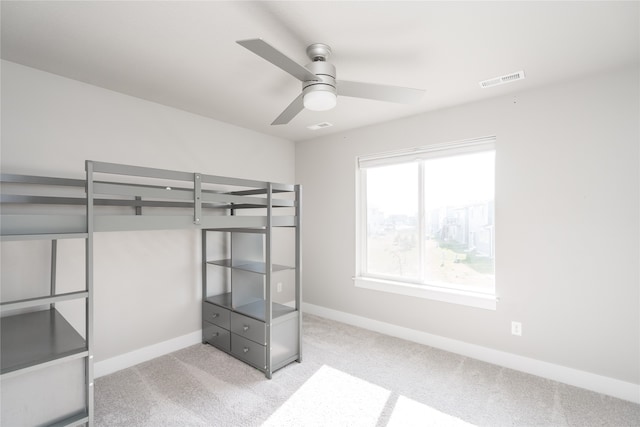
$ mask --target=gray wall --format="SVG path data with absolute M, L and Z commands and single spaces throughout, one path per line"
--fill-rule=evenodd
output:
M 170 108 L 2 60 L 2 128 L 1 167 L 3 172 L 83 178 L 85 159 L 280 182 L 294 182 L 294 143 L 175 109 Z M 164 231 L 98 233 L 95 237 L 95 358 L 97 362 L 200 330 L 200 237 L 198 231 Z M 21 249 L 20 244 L 11 242 L 9 250 L 4 250 L 2 261 L 11 264 L 23 262 L 31 283 L 48 280 L 47 247 L 36 243 Z M 82 242 L 60 241 L 59 287 L 83 286 L 83 270 L 78 271 L 84 256 Z M 83 312 L 75 307 L 65 307 L 60 303 L 59 308 L 68 314 L 77 328 L 83 330 Z M 8 296 L 26 290 L 6 276 L 3 271 L 2 293 Z M 36 263 L 35 252 L 46 255 L 43 263 Z
M 305 195 L 303 284 L 305 302 L 388 323 L 634 383 L 640 383 L 639 194 L 639 68 L 629 68 L 575 81 L 426 114 L 299 143 L 296 147 L 296 181 L 303 185 Z M 354 287 L 355 259 L 355 156 L 403 148 L 487 136 L 497 136 L 496 173 L 496 288 L 500 300 L 496 311 L 486 310 Z M 523 337 L 509 334 L 512 319 L 523 322 Z
M 295 163 L 296 181 L 304 185 L 304 299 L 308 303 L 639 384 L 640 380 L 639 196 L 638 68 L 626 69 L 578 81 L 463 106 L 297 144 L 85 84 L 2 61 L 2 125 L 1 168 L 5 172 L 61 175 L 83 177 L 83 160 L 90 159 L 285 182 L 293 181 Z M 355 157 L 363 154 L 484 136 L 497 135 L 497 290 L 500 300 L 496 312 L 356 288 L 351 280 L 355 270 Z M 199 247 L 197 233 L 185 231 L 151 232 L 101 233 L 96 237 L 95 298 L 96 362 L 199 330 Z M 82 248 L 67 242 L 62 248 L 60 274 L 75 283 L 82 281 L 71 260 L 82 255 Z M 523 337 L 510 335 L 510 320 L 523 322 Z

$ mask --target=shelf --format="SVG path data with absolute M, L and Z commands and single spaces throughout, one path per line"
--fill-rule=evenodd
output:
M 231 301 L 231 292 L 223 294 L 207 297 L 205 301 L 254 318 L 261 321 L 265 321 L 265 301 L 259 301 L 237 307 L 233 307 Z M 294 308 L 277 303 L 272 302 L 272 319 L 274 319 L 296 311 Z
M 207 264 L 215 265 L 246 271 L 262 274 L 266 274 L 266 265 L 264 262 L 250 261 L 245 261 L 241 260 L 233 261 L 230 259 L 224 259 L 222 260 L 216 260 L 208 261 Z M 294 267 L 276 264 L 272 264 L 272 272 L 276 272 L 286 270 L 290 270 Z
M 85 425 L 90 420 L 85 410 L 77 413 L 55 423 L 50 425 L 49 427 L 67 427 Z
M 0 348 L 1 364 L 0 372 L 3 374 L 64 358 L 71 355 L 87 351 L 87 346 L 85 341 L 82 337 L 64 318 L 57 310 L 51 309 L 4 317 L 0 318 L 1 332 L 1 344 Z
M 253 303 L 237 307 L 235 309 L 236 312 L 249 316 L 258 320 L 265 321 L 265 305 L 264 301 L 258 301 Z M 295 311 L 295 309 L 278 303 L 272 302 L 272 319 L 275 319 L 286 314 L 290 313 Z
M 232 308 L 231 299 L 231 293 L 224 293 L 226 294 L 214 295 L 216 296 L 207 297 L 205 301 L 225 308 L 230 309 Z

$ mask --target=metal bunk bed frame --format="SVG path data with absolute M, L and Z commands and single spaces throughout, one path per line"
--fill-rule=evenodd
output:
M 93 232 L 176 229 L 261 229 L 266 235 L 270 251 L 272 227 L 290 227 L 295 229 L 295 267 L 296 309 L 298 313 L 298 360 L 301 361 L 301 329 L 300 186 L 293 185 L 93 161 L 87 160 L 85 164 L 86 180 L 7 174 L 2 174 L 0 237 L 2 241 L 51 240 L 51 291 L 47 296 L 0 302 L 2 317 L 1 380 L 74 359 L 84 358 L 85 364 L 85 410 L 54 421 L 54 425 L 72 426 L 93 423 Z M 85 239 L 85 289 L 61 294 L 56 293 L 56 274 L 57 240 L 69 238 Z M 48 328 L 63 328 L 67 337 L 37 337 L 46 348 L 35 349 L 31 346 L 15 348 L 15 342 L 21 342 L 20 335 L 37 333 L 23 329 L 24 317 L 46 312 L 47 305 L 49 314 L 44 320 Z M 55 302 L 85 299 L 86 336 L 82 338 L 55 309 Z M 265 309 L 267 326 L 271 321 L 271 293 L 270 274 L 273 269 L 269 250 L 266 255 L 266 290 Z M 54 350 L 51 342 L 56 339 L 61 342 L 67 340 L 69 349 Z M 270 379 L 272 370 L 268 359 L 265 375 Z M 42 335 L 47 328 L 36 328 Z M 20 311 L 18 315 L 10 316 L 12 311 Z M 273 197 L 281 193 L 284 197 Z

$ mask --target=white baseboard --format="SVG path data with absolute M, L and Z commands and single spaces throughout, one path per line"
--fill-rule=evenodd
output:
M 526 357 L 431 334 L 327 308 L 303 302 L 302 308 L 304 312 L 392 336 L 437 348 L 483 361 L 582 388 L 640 404 L 640 385 L 619 380 Z
M 97 378 L 135 365 L 189 346 L 202 342 L 202 331 L 199 330 L 194 332 L 162 342 L 145 347 L 95 363 L 94 366 L 94 377 Z

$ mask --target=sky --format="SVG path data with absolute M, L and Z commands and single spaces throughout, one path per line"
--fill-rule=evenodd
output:
M 416 215 L 418 210 L 418 201 L 417 203 L 419 164 L 424 161 L 424 175 L 425 209 L 428 211 L 437 207 L 454 206 L 486 201 L 494 199 L 495 151 L 483 151 L 483 152 L 436 158 L 393 165 L 367 168 L 367 201 L 369 208 L 376 208 L 388 215 L 398 214 Z

